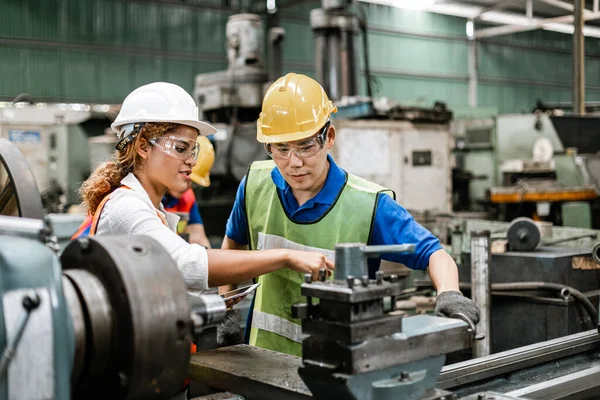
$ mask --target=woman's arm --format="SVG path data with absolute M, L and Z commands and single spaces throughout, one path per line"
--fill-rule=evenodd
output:
M 321 253 L 298 251 L 283 249 L 260 251 L 236 250 L 208 250 L 209 282 L 210 287 L 226 285 L 250 279 L 283 268 L 289 268 L 300 273 L 310 273 L 314 281 L 318 279 L 319 269 L 334 269 L 334 264 Z

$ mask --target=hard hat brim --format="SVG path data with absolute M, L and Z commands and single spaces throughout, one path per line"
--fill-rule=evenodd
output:
M 288 133 L 276 135 L 264 135 L 259 129 L 257 132 L 257 142 L 268 144 L 277 143 L 292 142 L 308 138 L 318 133 L 323 127 L 318 127 L 320 128 L 310 130 L 292 133 Z
M 144 122 L 153 123 L 172 123 L 184 125 L 189 126 L 198 130 L 200 135 L 204 136 L 208 136 L 216 133 L 217 129 L 211 125 L 207 123 L 201 121 L 185 120 L 159 120 L 155 119 L 151 120 L 140 120 L 138 118 L 134 120 L 124 119 L 116 121 L 111 124 L 111 128 L 114 132 L 118 133 L 121 126 L 131 123 L 140 123 Z

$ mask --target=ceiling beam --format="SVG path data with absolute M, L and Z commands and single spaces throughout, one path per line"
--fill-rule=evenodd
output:
M 559 24 L 573 24 L 574 20 L 574 15 L 565 15 L 565 16 L 543 19 L 534 19 L 532 24 L 528 25 L 504 25 L 496 27 L 475 30 L 474 35 L 475 39 L 485 38 L 534 30 L 545 28 L 543 27 Z M 584 21 L 588 21 L 600 19 L 600 12 L 591 12 L 584 15 Z

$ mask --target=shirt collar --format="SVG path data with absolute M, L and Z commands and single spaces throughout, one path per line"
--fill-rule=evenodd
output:
M 311 199 L 313 203 L 318 203 L 328 205 L 333 204 L 346 182 L 346 172 L 336 164 L 329 153 L 326 158 L 329 162 L 329 169 L 324 186 L 315 197 Z M 276 166 L 271 172 L 272 179 L 277 188 L 281 190 L 286 194 L 291 194 L 291 188 L 282 175 Z
M 134 174 L 130 172 L 130 173 L 121 180 L 121 184 L 128 187 L 143 196 L 145 201 L 154 209 L 156 209 L 152 203 L 146 191 L 141 184 L 137 178 Z M 158 209 L 165 217 L 170 228 L 176 227 L 180 217 L 175 214 L 166 211 L 161 201 Z

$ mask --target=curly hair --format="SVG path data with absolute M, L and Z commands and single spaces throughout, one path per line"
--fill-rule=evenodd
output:
M 98 166 L 87 180 L 82 185 L 79 191 L 83 204 L 87 209 L 89 214 L 94 215 L 99 205 L 106 196 L 119 187 L 122 179 L 129 173 L 139 170 L 142 160 L 137 151 L 139 141 L 143 138 L 149 140 L 166 134 L 175 130 L 180 125 L 173 123 L 146 123 L 142 128 L 135 139 L 121 150 L 117 150 L 113 155 L 112 159 Z

